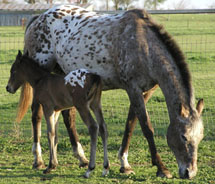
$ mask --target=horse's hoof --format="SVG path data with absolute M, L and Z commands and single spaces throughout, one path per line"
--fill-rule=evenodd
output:
M 107 169 L 104 168 L 102 174 L 103 177 L 107 176 L 109 173 L 109 168 Z
M 136 173 L 130 168 L 121 167 L 120 169 L 120 173 L 129 174 L 127 175 L 134 174 Z
M 79 168 L 84 168 L 88 167 L 88 162 L 83 162 L 85 163 L 80 163 L 79 166 Z
M 90 176 L 91 171 L 90 173 L 90 171 L 86 171 L 85 175 L 84 173 L 84 178 L 89 178 Z
M 157 171 L 157 172 L 156 176 L 159 177 L 165 178 L 164 177 L 168 178 L 172 178 L 172 174 L 166 169 L 162 171 Z
M 39 169 L 37 170 L 42 169 L 46 168 L 46 166 L 45 165 L 42 161 L 42 163 L 34 163 L 32 167 L 32 169 Z

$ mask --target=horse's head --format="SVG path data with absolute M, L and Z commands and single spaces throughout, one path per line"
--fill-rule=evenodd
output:
M 167 137 L 167 141 L 169 146 L 172 150 L 173 151 L 177 161 L 179 169 L 179 174 L 181 178 L 191 178 L 195 176 L 197 172 L 197 154 L 198 146 L 200 142 L 203 138 L 203 123 L 201 117 L 200 118 L 203 108 L 203 100 L 200 100 L 197 105 L 196 109 L 194 109 L 191 113 L 183 107 L 181 108 L 179 116 L 176 118 L 176 122 L 170 124 L 168 128 Z
M 20 65 L 22 58 L 22 54 L 20 50 L 17 55 L 16 59 L 11 68 L 10 73 L 10 77 L 8 83 L 6 87 L 6 89 L 9 93 L 13 93 L 14 94 L 17 90 L 24 82 L 22 75 L 23 70 L 22 72 L 20 69 Z

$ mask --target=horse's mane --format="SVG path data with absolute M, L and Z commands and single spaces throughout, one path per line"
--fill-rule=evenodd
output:
M 189 96 L 190 97 L 192 96 L 193 92 L 191 82 L 191 75 L 188 66 L 188 64 L 186 63 L 184 54 L 177 43 L 171 35 L 165 30 L 163 26 L 158 24 L 154 22 L 151 22 L 151 26 L 150 26 L 159 37 L 161 40 L 166 46 L 166 47 L 169 51 L 175 62 L 175 63 L 177 66 L 181 75 L 182 80 L 185 87 L 186 87 L 187 93 Z
M 135 9 L 130 11 L 134 13 L 140 18 L 143 19 L 143 20 L 147 25 L 158 37 L 164 44 L 168 50 L 175 62 L 175 63 L 179 70 L 183 83 L 186 88 L 189 97 L 191 97 L 193 93 L 191 82 L 191 75 L 188 66 L 188 64 L 186 63 L 184 54 L 180 48 L 178 44 L 170 34 L 166 31 L 162 25 L 158 24 L 154 21 L 152 19 L 146 11 L 142 10 Z

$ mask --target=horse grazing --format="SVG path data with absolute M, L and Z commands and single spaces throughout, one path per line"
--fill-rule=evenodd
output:
M 145 11 L 137 9 L 114 15 L 101 15 L 76 6 L 62 5 L 53 8 L 49 10 L 32 20 L 28 26 L 25 35 L 25 43 L 24 52 L 29 52 L 29 54 L 40 66 L 52 71 L 57 63 L 66 74 L 73 70 L 80 68 L 85 68 L 90 72 L 100 75 L 103 85 L 103 90 L 116 89 L 124 89 L 128 94 L 130 101 L 130 106 L 123 140 L 119 152 L 119 156 L 121 163 L 120 171 L 126 173 L 132 172 L 131 167 L 127 161 L 128 151 L 131 136 L 138 118 L 142 131 L 148 142 L 152 160 L 152 164 L 157 166 L 157 176 L 166 177 L 170 178 L 171 174 L 164 165 L 157 151 L 153 135 L 154 131 L 150 121 L 145 105 L 151 96 L 154 90 L 159 86 L 164 94 L 168 110 L 170 121 L 167 133 L 167 141 L 169 146 L 175 155 L 179 168 L 179 174 L 181 178 L 191 178 L 195 176 L 197 172 L 197 151 L 199 143 L 203 137 L 203 124 L 200 116 L 203 108 L 203 99 L 195 107 L 195 100 L 190 73 L 183 54 L 178 45 L 170 35 L 166 32 L 164 28 L 153 21 Z M 35 133 L 34 144 L 38 145 L 35 154 L 35 165 L 39 167 L 42 159 L 40 144 L 40 135 L 37 128 L 41 123 L 40 105 L 35 104 L 33 99 L 33 116 L 32 121 Z M 68 130 L 73 148 L 76 152 L 78 139 L 76 134 L 76 130 L 71 121 L 68 112 L 64 114 L 67 124 Z M 30 99 L 30 94 L 29 85 L 24 85 L 20 102 L 20 107 L 24 107 Z
M 107 153 L 107 129 L 103 117 L 101 106 L 101 96 L 102 84 L 99 76 L 91 73 L 84 69 L 79 69 L 71 72 L 65 77 L 61 75 L 53 74 L 39 67 L 37 63 L 30 58 L 19 51 L 15 61 L 11 68 L 11 74 L 6 88 L 8 92 L 15 93 L 20 86 L 25 82 L 27 82 L 32 86 L 34 93 L 34 98 L 36 102 L 42 105 L 43 110 L 47 124 L 47 131 L 50 153 L 50 159 L 49 164 L 44 173 L 48 173 L 58 165 L 57 156 L 57 145 L 58 141 L 56 136 L 57 132 L 57 122 L 60 111 L 75 106 L 84 122 L 88 128 L 91 140 L 90 159 L 87 172 L 85 173 L 85 177 L 89 177 L 90 173 L 95 167 L 96 145 L 97 142 L 98 126 L 94 120 L 90 112 L 90 108 L 92 109 L 99 124 L 99 130 L 102 138 L 104 149 L 104 166 L 103 175 L 108 174 L 109 164 Z

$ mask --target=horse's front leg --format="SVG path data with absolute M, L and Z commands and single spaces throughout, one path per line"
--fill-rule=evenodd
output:
M 85 167 L 87 166 L 89 162 L 85 156 L 84 151 L 82 147 L 82 146 L 79 141 L 77 132 L 75 124 L 75 117 L 76 111 L 75 107 L 71 108 L 73 109 L 67 110 L 62 111 L 62 114 L 64 119 L 64 123 L 67 129 L 70 139 L 71 144 L 72 144 L 74 156 L 80 161 L 79 167 Z
M 123 138 L 121 146 L 119 150 L 118 156 L 120 160 L 121 164 L 120 172 L 123 173 L 127 174 L 134 173 L 134 172 L 131 168 L 130 164 L 129 164 L 127 159 L 128 155 L 129 146 L 132 134 L 133 134 L 133 131 L 136 125 L 137 119 L 137 117 L 132 107 L 130 105 L 129 112 L 126 124 Z M 153 88 L 144 93 L 143 97 L 144 99 L 145 105 L 151 97 L 152 95 L 158 87 L 158 85 L 155 85 Z M 152 127 L 148 116 L 147 121 L 148 119 L 147 123 L 149 127 Z M 146 112 L 147 116 L 149 115 Z
M 121 173 L 130 174 L 135 172 L 131 169 L 131 168 L 130 164 L 129 164 L 127 159 L 128 155 L 129 146 L 131 137 L 134 129 L 136 125 L 137 119 L 136 115 L 134 111 L 130 105 L 129 113 L 128 116 L 124 133 L 124 135 L 121 146 L 118 153 L 119 161 L 120 159 L 121 165 L 120 171 Z
M 57 155 L 57 146 L 58 142 L 57 137 L 57 120 L 59 116 L 60 112 L 60 111 L 57 112 L 51 111 L 44 109 L 44 112 L 47 124 L 47 134 L 49 145 L 50 156 L 49 160 L 49 164 L 47 168 L 45 169 L 43 173 L 46 174 L 51 172 L 51 170 L 55 169 L 58 164 Z
M 148 117 L 146 110 L 144 101 L 142 97 L 141 90 L 136 89 L 132 89 L 132 87 L 130 87 L 127 91 L 131 104 L 131 109 L 132 107 L 139 120 L 141 127 L 142 131 L 148 142 L 151 154 L 152 162 L 152 164 L 157 166 L 157 176 L 171 178 L 172 176 L 168 170 L 164 165 L 157 151 L 156 146 L 154 140 L 154 132 Z
M 34 169 L 38 169 L 45 168 L 44 162 L 42 158 L 42 152 L 40 143 L 41 133 L 41 121 L 43 113 L 42 108 L 42 106 L 33 100 L 32 107 L 31 105 L 32 113 L 32 119 L 33 137 L 33 141 L 32 152 L 34 156 L 34 160 L 33 167 Z

